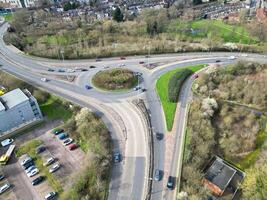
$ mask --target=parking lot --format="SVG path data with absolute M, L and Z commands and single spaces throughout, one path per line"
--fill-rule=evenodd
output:
M 44 163 L 51 156 L 55 158 L 56 162 L 52 164 L 59 163 L 61 167 L 55 172 L 53 174 L 56 178 L 60 182 L 63 189 L 69 188 L 72 181 L 73 176 L 82 168 L 82 164 L 85 158 L 84 152 L 79 148 L 72 151 L 69 150 L 68 146 L 64 146 L 60 140 L 56 136 L 51 133 L 51 129 L 55 123 L 49 126 L 45 125 L 45 128 L 41 127 L 39 131 L 34 131 L 30 133 L 21 136 L 21 138 L 15 139 L 15 143 L 20 144 L 28 140 L 33 139 L 38 139 L 43 141 L 43 145 L 47 148 L 44 152 L 40 153 L 40 155 Z M 8 164 L 3 167 L 3 172 L 6 178 L 2 181 L 0 181 L 0 186 L 5 184 L 8 180 L 12 187 L 7 191 L 0 195 L 0 199 L 11 200 L 15 199 L 26 200 L 39 200 L 43 199 L 46 194 L 54 190 L 49 185 L 48 181 L 46 180 L 36 186 L 32 186 L 32 180 L 38 177 L 39 175 L 34 175 L 36 176 L 29 178 L 26 174 L 20 163 L 13 153 L 13 157 L 9 160 Z M 1 155 L 7 150 L 2 147 L 1 146 L 0 151 Z M 51 164 L 47 169 L 51 168 Z M 44 174 L 40 172 L 40 176 Z

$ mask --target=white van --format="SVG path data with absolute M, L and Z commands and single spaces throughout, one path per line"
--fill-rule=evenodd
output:
M 13 143 L 15 141 L 12 139 L 6 139 L 2 141 L 1 144 L 3 147 L 7 146 Z

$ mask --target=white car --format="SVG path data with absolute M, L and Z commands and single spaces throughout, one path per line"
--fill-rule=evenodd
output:
M 30 173 L 30 172 L 35 169 L 37 168 L 33 165 L 34 166 L 30 166 L 29 168 L 25 170 L 26 174 Z
M 27 174 L 28 177 L 32 177 L 39 173 L 39 170 L 36 168 L 32 170 L 28 173 Z
M 230 60 L 234 60 L 238 57 L 234 56 L 231 56 L 227 58 Z
M 50 158 L 49 157 L 43 165 L 46 166 L 47 166 L 51 164 L 55 161 L 55 158 L 51 157 Z
M 4 184 L 4 185 L 0 187 L 0 194 L 1 194 L 10 188 L 12 186 L 8 183 Z
M 55 164 L 49 169 L 49 173 L 53 173 L 59 169 L 60 168 L 60 164 L 58 163 L 56 164 Z
M 45 200 L 50 200 L 55 199 L 55 198 L 57 194 L 56 192 L 52 192 L 48 193 L 45 197 Z
M 7 146 L 13 143 L 15 141 L 12 139 L 6 139 L 2 141 L 1 144 L 3 147 Z
M 27 163 L 32 161 L 32 158 L 27 155 L 26 157 L 21 163 L 22 166 L 26 164 Z
M 71 138 L 67 138 L 67 139 L 63 141 L 63 143 L 66 147 L 67 146 L 73 142 L 73 139 Z
M 46 82 L 49 80 L 46 78 L 41 78 L 41 81 Z

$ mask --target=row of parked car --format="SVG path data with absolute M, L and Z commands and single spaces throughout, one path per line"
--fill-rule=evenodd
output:
M 29 155 L 25 155 L 23 160 L 20 162 L 22 163 L 20 163 L 28 177 L 32 177 L 38 174 L 39 173 L 39 169 L 37 168 L 36 167 L 33 160 Z M 33 187 L 34 185 L 38 185 L 40 183 L 44 180 L 44 177 L 42 176 L 38 176 L 40 177 L 35 178 L 32 182 Z
M 39 172 L 38 168 L 35 166 L 34 161 L 29 155 L 24 155 L 23 159 L 20 163 L 28 177 L 32 177 L 38 174 Z M 33 186 L 37 185 L 41 183 L 45 180 L 45 177 L 43 176 L 39 176 L 31 181 Z M 57 195 L 56 192 L 50 192 L 43 198 L 46 200 L 55 200 Z M 50 156 L 43 164 L 43 166 L 48 166 L 55 162 L 55 158 L 51 157 Z M 57 163 L 50 168 L 49 171 L 51 173 L 55 172 L 60 167 L 59 163 Z M 36 153 L 39 154 L 45 151 L 47 149 L 43 146 L 40 146 L 36 148 Z
M 8 182 L 0 186 L 0 194 L 1 194 L 8 190 L 11 186 Z M 4 180 L 5 178 L 6 177 L 2 174 L 0 174 L 0 181 Z
M 55 129 L 51 132 L 59 138 L 57 139 L 64 141 L 62 142 L 64 146 L 68 146 L 69 150 L 74 150 L 79 147 L 78 146 L 78 145 L 74 143 L 74 140 L 72 138 L 68 137 L 68 134 L 64 132 L 64 129 L 58 128 L 59 129 Z

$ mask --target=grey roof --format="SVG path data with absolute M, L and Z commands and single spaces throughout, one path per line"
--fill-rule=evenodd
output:
M 12 108 L 22 103 L 23 102 L 27 101 L 29 99 L 19 88 L 14 90 L 13 90 L 5 94 L 0 97 L 1 99 L 1 101 L 4 105 L 8 109 Z
M 225 163 L 222 159 L 217 158 L 213 163 L 209 169 L 207 171 L 204 177 L 209 181 L 220 188 L 223 192 L 224 191 L 232 179 L 236 172 L 236 170 L 230 166 Z
M 5 110 L 5 106 L 0 102 L 0 112 L 4 110 Z

